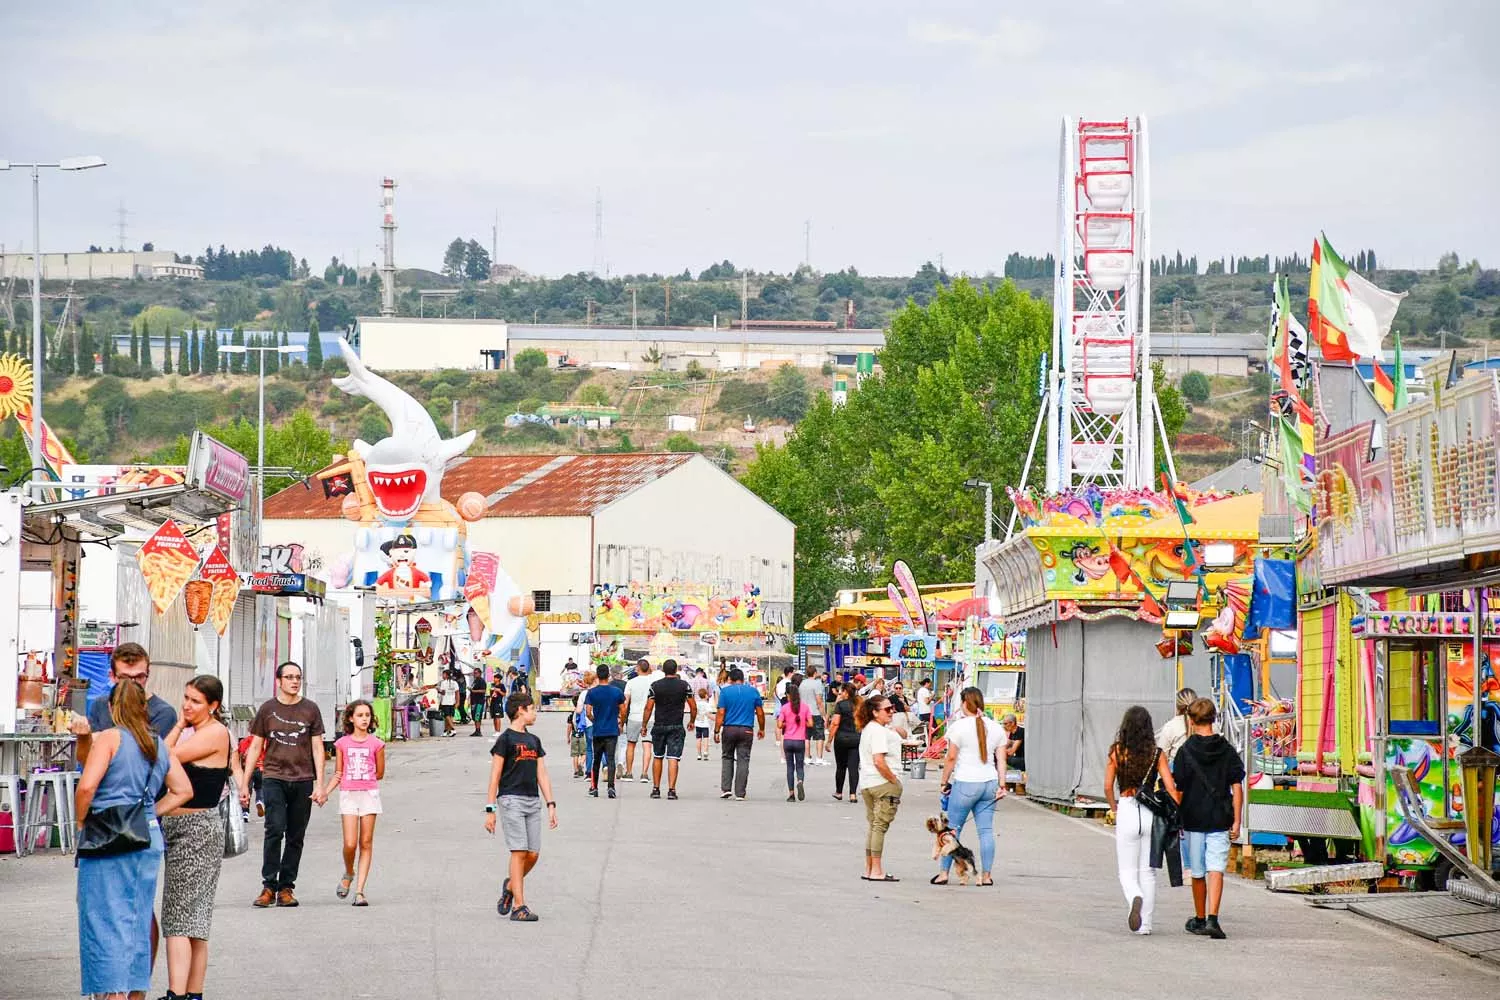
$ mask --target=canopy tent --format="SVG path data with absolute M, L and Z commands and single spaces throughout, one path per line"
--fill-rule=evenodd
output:
M 834 607 L 818 615 L 806 624 L 806 630 L 823 632 L 835 635 L 865 627 L 874 622 L 904 622 L 901 609 L 890 599 L 870 599 Z M 921 595 L 924 609 L 938 619 L 947 608 L 973 597 L 973 587 L 925 593 Z

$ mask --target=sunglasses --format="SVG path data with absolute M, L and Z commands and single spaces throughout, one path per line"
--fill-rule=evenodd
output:
M 884 712 L 893 712 L 893 707 L 889 705 L 885 705 L 878 708 L 873 711 L 877 713 Z

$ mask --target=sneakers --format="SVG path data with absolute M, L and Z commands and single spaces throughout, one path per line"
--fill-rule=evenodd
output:
M 726 800 L 731 798 L 732 793 L 726 790 L 721 792 L 719 797 Z
M 1195 916 L 1188 919 L 1185 924 L 1185 929 L 1188 933 L 1201 936 L 1207 934 L 1207 923 L 1206 919 Z
M 252 905 L 258 908 L 267 908 L 275 904 L 275 893 L 269 888 L 263 888 L 260 893 L 253 902 Z
M 662 796 L 659 786 L 653 788 L 649 796 L 652 799 L 660 799 Z
M 1142 917 L 1141 913 L 1143 905 L 1143 898 L 1138 895 L 1132 898 L 1127 921 L 1129 929 L 1133 932 L 1139 932 L 1142 925 Z
M 789 793 L 787 797 L 786 801 L 793 802 L 797 801 L 795 793 Z
M 638 783 L 647 783 L 651 780 L 647 774 L 643 772 L 638 779 Z
M 733 800 L 741 802 L 746 801 L 747 797 L 742 795 L 736 795 Z
M 796 790 L 795 794 L 798 801 L 802 801 L 805 800 L 805 790 L 803 781 L 798 780 L 796 784 Z
M 595 787 L 591 787 L 588 791 L 588 796 L 598 798 L 598 789 Z
M 1204 934 L 1212 939 L 1219 940 L 1224 940 L 1227 936 L 1219 924 L 1218 919 L 1216 915 L 1210 915 L 1206 918 L 1205 925 Z
M 674 787 L 668 790 L 667 796 L 666 796 L 668 800 L 678 800 L 678 795 Z
M 610 786 L 608 789 L 607 796 L 610 799 L 617 799 L 617 794 L 616 790 L 614 786 Z
M 265 811 L 264 803 L 261 801 L 257 801 L 255 809 L 257 817 L 264 817 Z
M 472 737 L 483 737 L 484 734 L 480 731 L 476 730 L 468 734 Z
M 282 889 L 277 893 L 276 904 L 279 907 L 297 907 L 299 904 L 291 889 Z

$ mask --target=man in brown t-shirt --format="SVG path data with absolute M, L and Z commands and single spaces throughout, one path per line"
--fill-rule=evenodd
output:
M 277 696 L 260 707 L 250 726 L 251 742 L 245 759 L 254 761 L 264 748 L 262 798 L 265 809 L 265 821 L 262 874 L 263 889 L 252 905 L 259 907 L 299 905 L 293 893 L 313 802 L 321 806 L 326 799 L 322 790 L 324 773 L 323 721 L 317 704 L 302 697 L 302 668 L 290 660 L 276 667 Z M 241 805 L 248 808 L 249 787 L 240 789 Z

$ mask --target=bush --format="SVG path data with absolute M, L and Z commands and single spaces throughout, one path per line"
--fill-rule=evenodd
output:
M 1265 370 L 1254 372 L 1249 376 L 1249 384 L 1251 389 L 1256 393 L 1262 395 L 1269 393 L 1271 386 L 1271 376 L 1269 372 Z
M 684 433 L 674 433 L 665 440 L 663 447 L 665 451 L 676 453 L 702 452 L 703 448 L 688 435 Z
M 590 384 L 582 387 L 577 393 L 576 402 L 583 405 L 589 405 L 606 406 L 612 403 L 608 392 L 602 385 Z
M 701 364 L 695 359 L 689 361 L 685 369 L 686 378 L 691 381 L 696 381 L 701 380 L 707 377 L 707 373 Z
M 548 362 L 546 354 L 539 348 L 528 348 L 518 353 L 514 359 L 513 364 L 514 370 L 524 377 L 528 377 L 537 372 L 547 367 Z
M 1192 403 L 1199 404 L 1207 402 L 1211 393 L 1210 383 L 1206 375 L 1201 372 L 1191 371 L 1183 376 L 1180 383 L 1181 391 L 1185 399 Z
M 349 374 L 348 366 L 342 356 L 331 356 L 325 358 L 321 370 L 322 374 L 332 377 L 339 377 Z

